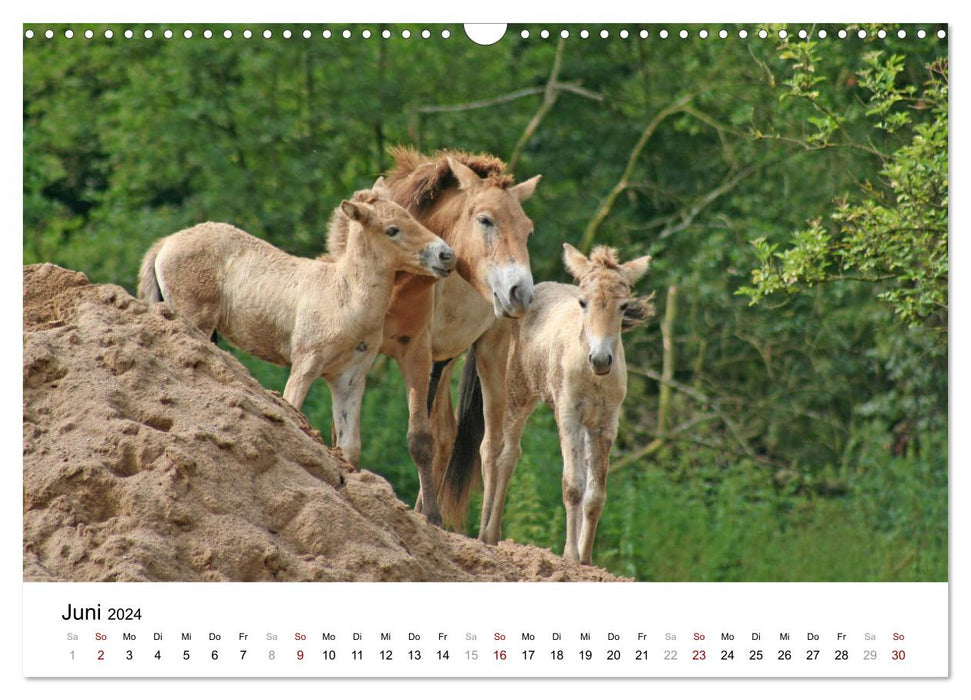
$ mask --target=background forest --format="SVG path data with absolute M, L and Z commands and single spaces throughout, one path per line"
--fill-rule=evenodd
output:
M 45 39 L 41 26 L 24 43 L 24 263 L 51 261 L 134 291 L 139 260 L 154 239 L 204 220 L 228 221 L 296 255 L 321 253 L 329 214 L 342 198 L 371 183 L 389 164 L 389 145 L 486 151 L 504 158 L 520 180 L 542 172 L 544 181 L 524 208 L 537 225 L 530 246 L 534 279 L 568 281 L 560 259 L 562 242 L 616 245 L 624 259 L 648 253 L 655 258 L 639 292 L 656 291 L 657 318 L 625 336 L 630 382 L 593 558 L 617 574 L 658 581 L 947 580 L 948 253 L 947 42 L 934 26 L 768 26 L 726 27 L 661 26 L 510 26 L 501 42 L 485 48 L 469 42 L 460 26 L 386 26 L 313 26 L 259 26 L 245 39 L 242 26 L 193 26 L 110 26 L 74 26 Z M 506 509 L 503 536 L 561 551 L 564 535 L 558 442 L 552 415 L 544 406 L 530 420 Z M 407 413 L 398 369 L 379 357 L 364 395 L 362 464 L 388 478 L 403 501 L 414 503 L 418 480 L 404 441 Z M 329 396 L 319 381 L 302 409 L 322 434 L 329 435 Z M 281 392 L 288 370 L 237 354 L 264 386 Z

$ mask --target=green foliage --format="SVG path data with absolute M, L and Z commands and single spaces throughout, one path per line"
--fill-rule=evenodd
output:
M 905 324 L 929 324 L 944 329 L 946 322 L 948 277 L 948 253 L 947 62 L 941 59 L 928 66 L 928 80 L 918 97 L 915 84 L 898 85 L 905 57 L 874 51 L 863 56 L 865 67 L 859 73 L 859 85 L 869 92 L 866 116 L 876 118 L 873 128 L 910 137 L 909 141 L 887 155 L 881 154 L 880 184 L 861 183 L 862 199 L 841 198 L 831 216 L 835 231 L 828 229 L 820 218 L 812 220 L 808 228 L 795 232 L 785 250 L 761 237 L 753 241 L 759 265 L 752 273 L 753 285 L 739 289 L 755 303 L 778 292 L 790 293 L 825 282 L 860 280 L 880 285 L 878 295 Z M 823 80 L 817 76 L 811 79 L 815 57 L 810 45 L 798 51 L 787 48 L 779 55 L 795 62 L 787 96 L 807 97 L 826 117 L 810 120 L 818 129 L 807 138 L 807 146 L 826 145 L 842 123 L 818 103 L 819 93 L 808 88 Z M 925 121 L 917 122 L 913 114 L 925 113 Z
M 665 436 L 656 434 L 663 341 L 656 321 L 623 336 L 630 380 L 613 460 L 625 465 L 611 476 L 594 559 L 620 574 L 647 580 L 943 580 L 947 574 L 947 45 L 931 37 L 898 39 L 895 27 L 864 26 L 868 37 L 816 37 L 798 39 L 798 26 L 769 26 L 766 40 L 729 26 L 730 38 L 683 41 L 618 36 L 620 27 L 607 25 L 611 40 L 579 39 L 575 26 L 563 44 L 556 99 L 519 152 L 516 177 L 545 176 L 525 210 L 537 225 L 529 244 L 534 278 L 567 281 L 561 260 L 563 241 L 613 245 L 625 259 L 651 253 L 653 263 L 639 293 L 677 287 L 678 309 L 670 340 L 671 401 Z M 133 290 L 140 258 L 154 239 L 203 220 L 230 221 L 296 255 L 315 256 L 322 250 L 328 216 L 341 199 L 372 181 L 389 166 L 387 147 L 396 143 L 486 151 L 508 159 L 541 105 L 560 42 L 535 39 L 543 26 L 514 27 L 493 47 L 474 47 L 455 26 L 448 41 L 391 38 L 347 41 L 296 25 L 291 39 L 244 40 L 233 25 L 230 40 L 199 38 L 204 27 L 189 25 L 167 40 L 122 40 L 123 26 L 108 41 L 99 25 L 92 40 L 24 40 L 24 262 L 51 261 Z M 552 413 L 541 407 L 528 423 L 506 510 L 504 536 L 562 551 L 564 532 L 559 448 Z M 362 418 L 363 464 L 388 478 L 404 502 L 414 503 L 419 483 L 406 446 L 407 413 L 400 374 L 393 363 L 379 359 L 369 376 Z M 331 399 L 319 380 L 302 410 L 328 440 Z M 263 386 L 281 392 L 289 371 L 237 354 Z
M 608 568 L 644 581 L 749 581 L 947 580 L 946 559 L 938 555 L 946 546 L 946 461 L 941 453 L 887 460 L 881 453 L 876 464 L 863 462 L 811 483 L 796 475 L 766 473 L 765 468 L 744 459 L 730 464 L 716 454 L 682 456 L 675 472 L 659 468 L 619 473 L 608 485 L 610 496 L 598 536 L 598 551 Z

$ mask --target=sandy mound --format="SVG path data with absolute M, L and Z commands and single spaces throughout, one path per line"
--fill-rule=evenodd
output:
M 143 304 L 115 285 L 90 285 L 84 275 L 46 264 L 24 267 L 24 352 L 23 359 L 24 579 L 36 581 L 69 581 L 434 580 L 617 580 L 604 570 L 568 563 L 546 550 L 506 542 L 496 548 L 435 528 L 397 499 L 386 480 L 365 470 L 354 472 L 326 447 L 304 417 L 275 394 L 262 388 L 241 364 L 175 317 L 164 305 Z

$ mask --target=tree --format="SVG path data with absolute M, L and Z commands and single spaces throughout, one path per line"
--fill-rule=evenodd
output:
M 938 59 L 927 66 L 927 80 L 922 89 L 898 79 L 904 68 L 904 56 L 876 51 L 865 54 L 865 66 L 859 73 L 859 85 L 868 92 L 865 111 L 875 128 L 908 140 L 891 152 L 877 151 L 882 163 L 878 182 L 864 181 L 857 196 L 841 196 L 827 223 L 821 218 L 811 220 L 808 227 L 795 233 L 785 250 L 761 237 L 753 241 L 760 266 L 752 272 L 752 285 L 741 289 L 755 304 L 778 292 L 790 294 L 814 285 L 847 280 L 869 282 L 879 287 L 879 294 L 901 321 L 911 326 L 927 324 L 939 331 L 939 342 L 946 344 L 948 269 L 948 170 L 947 59 Z M 813 120 L 817 130 L 804 141 L 807 148 L 823 148 L 834 145 L 833 136 L 844 127 L 845 119 L 822 104 L 816 85 L 822 78 L 814 75 L 817 59 L 812 41 L 793 48 L 784 45 L 782 56 L 794 62 L 787 97 L 802 97 L 812 102 L 820 115 Z

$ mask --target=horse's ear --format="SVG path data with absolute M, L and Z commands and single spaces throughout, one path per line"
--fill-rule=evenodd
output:
M 518 202 L 522 203 L 529 199 L 533 194 L 543 175 L 537 175 L 532 178 L 509 188 L 509 192 L 516 198 Z
M 365 225 L 370 221 L 372 214 L 372 210 L 370 206 L 360 202 L 352 202 L 347 200 L 343 200 L 340 205 L 341 210 L 351 219 Z
M 390 196 L 390 192 L 388 189 L 383 176 L 379 176 L 372 186 L 371 189 L 378 192 L 379 196 L 389 198 Z
M 632 285 L 638 281 L 647 271 L 652 257 L 648 255 L 625 263 L 620 266 L 621 271 L 628 284 Z
M 481 178 L 469 167 L 448 155 L 447 160 L 450 170 L 458 182 L 461 189 L 470 189 L 475 187 L 481 182 Z
M 568 243 L 564 243 L 563 246 L 564 251 L 563 258 L 566 269 L 572 274 L 574 278 L 579 279 L 586 270 L 589 264 L 588 259 L 577 249 Z

